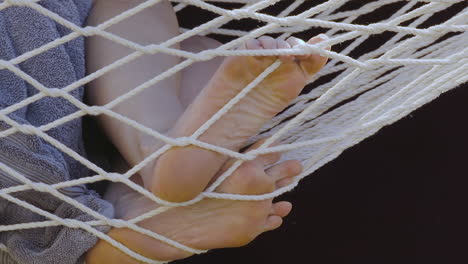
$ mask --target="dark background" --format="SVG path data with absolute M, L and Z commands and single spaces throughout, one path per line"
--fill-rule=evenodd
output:
M 296 190 L 280 198 L 293 202 L 294 210 L 279 230 L 264 234 L 248 246 L 234 249 L 215 250 L 177 263 L 225 263 L 391 263 L 468 263 L 468 247 L 466 205 L 468 198 L 466 193 L 467 179 L 468 124 L 465 116 L 468 112 L 468 85 L 465 84 L 443 95 L 438 99 L 414 112 L 409 116 L 390 126 L 345 152 L 338 158 L 303 180 Z M 184 27 L 191 27 L 211 19 L 215 16 L 195 8 L 189 8 L 178 14 L 180 22 Z M 397 2 L 375 12 L 357 22 L 364 24 L 378 21 L 400 8 Z M 442 22 L 466 6 L 466 2 L 456 5 L 447 11 L 438 13 L 423 27 Z M 254 21 L 245 20 L 231 23 L 227 26 L 247 30 L 263 25 Z M 373 37 L 371 41 L 377 46 L 393 34 L 387 32 Z M 369 1 L 350 1 L 346 8 L 352 9 Z M 292 1 L 282 1 L 284 5 L 279 5 L 269 10 L 273 14 Z M 312 28 L 307 35 L 324 32 L 326 29 Z M 309 1 L 309 7 L 315 5 L 322 1 Z M 352 54 L 357 57 L 365 49 Z M 220 40 L 228 40 L 215 35 Z M 335 51 L 343 48 L 338 46 Z

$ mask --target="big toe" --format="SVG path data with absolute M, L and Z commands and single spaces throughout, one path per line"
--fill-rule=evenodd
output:
M 328 57 L 315 53 L 299 56 L 296 57 L 301 68 L 304 74 L 309 77 L 321 70 L 328 60 Z M 316 44 L 329 39 L 325 34 L 321 34 L 310 39 L 307 43 L 308 44 Z M 293 48 L 302 45 L 306 44 L 303 40 L 294 37 L 290 37 L 287 41 Z M 329 46 L 324 49 L 330 50 L 332 48 Z

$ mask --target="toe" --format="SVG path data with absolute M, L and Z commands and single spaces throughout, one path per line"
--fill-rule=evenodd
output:
M 294 177 L 289 177 L 291 178 L 285 178 L 278 181 L 277 181 L 275 185 L 276 185 L 276 189 L 278 189 L 289 185 L 293 183 L 294 181 Z
M 273 153 L 271 153 L 260 156 L 258 158 L 262 163 L 264 166 L 268 166 L 273 164 L 279 161 L 281 157 L 281 153 L 275 152 Z
M 310 39 L 307 43 L 310 44 L 315 44 L 320 42 L 329 40 L 330 39 L 327 35 L 323 34 L 320 34 Z M 330 47 L 326 48 L 329 49 L 330 49 Z
M 290 213 L 292 209 L 292 205 L 291 203 L 286 201 L 281 201 L 283 202 L 278 202 L 273 204 L 270 214 L 272 215 L 276 215 L 281 217 L 285 217 L 286 216 Z
M 270 215 L 272 216 L 268 216 L 267 220 L 266 218 L 265 228 L 264 226 L 265 231 L 270 231 L 279 228 L 282 224 L 283 221 L 281 217 L 276 215 Z
M 289 37 L 286 41 L 290 46 L 292 48 L 296 48 L 297 46 L 304 45 L 305 43 L 303 40 L 295 37 Z M 304 55 L 300 56 L 293 56 L 293 58 L 296 57 L 299 59 L 304 59 L 308 57 L 310 55 Z
M 320 70 L 326 63 L 328 59 L 327 57 L 319 55 L 320 54 L 311 54 L 304 57 L 300 57 L 300 65 L 302 69 L 302 70 L 306 76 L 311 76 Z M 324 41 L 328 40 L 328 38 L 325 34 L 321 34 L 319 35 L 314 37 L 310 39 L 307 43 L 310 44 L 315 44 Z M 325 49 L 330 50 L 331 48 L 330 46 L 325 48 Z
M 278 44 L 277 40 L 271 37 L 267 36 L 263 36 L 259 38 L 258 39 L 264 49 L 276 49 L 278 48 Z
M 295 46 L 303 45 L 306 43 L 301 39 L 294 37 L 290 37 L 285 41 L 293 48 L 297 47 Z
M 251 39 L 244 43 L 244 48 L 254 50 L 262 49 L 262 46 L 259 40 L 255 39 Z
M 288 160 L 274 166 L 266 170 L 267 176 L 268 175 L 273 178 L 275 182 L 280 181 L 284 179 L 293 177 L 299 174 L 302 170 L 302 165 L 299 161 L 295 160 Z
M 295 57 L 299 60 L 299 64 L 303 72 L 306 77 L 311 76 L 320 70 L 327 62 L 328 58 L 320 55 L 312 53 L 313 54 L 301 55 Z M 293 37 L 291 37 L 286 40 L 291 46 L 293 48 L 297 47 L 297 46 L 306 44 L 303 40 Z M 321 34 L 310 39 L 307 43 L 308 44 L 315 44 L 329 39 L 325 34 Z M 330 46 L 325 49 L 330 50 L 331 48 Z
M 291 48 L 291 45 L 286 41 L 281 39 L 277 39 L 277 44 L 279 49 L 287 49 Z

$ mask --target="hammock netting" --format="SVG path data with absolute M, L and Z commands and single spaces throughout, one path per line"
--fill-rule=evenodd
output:
M 156 4 L 160 0 L 148 0 L 122 13 L 95 27 L 79 27 L 41 6 L 37 1 L 4 0 L 0 5 L 1 10 L 17 5 L 27 6 L 72 30 L 72 33 L 8 61 L 0 60 L 0 68 L 11 71 L 39 90 L 38 94 L 0 111 L 0 118 L 12 127 L 0 132 L 1 138 L 17 133 L 35 134 L 95 172 L 96 176 L 50 185 L 30 181 L 27 177 L 0 162 L 0 169 L 24 184 L 0 190 L 0 197 L 24 207 L 49 219 L 45 222 L 25 223 L 0 227 L 0 232 L 21 229 L 59 225 L 83 229 L 107 241 L 132 257 L 146 263 L 162 263 L 134 252 L 96 229 L 97 224 L 117 227 L 126 227 L 192 253 L 203 253 L 136 225 L 141 221 L 177 206 L 195 203 L 207 197 L 221 199 L 248 200 L 261 200 L 273 198 L 294 188 L 301 179 L 337 157 L 345 150 L 374 134 L 380 129 L 404 117 L 414 110 L 435 99 L 441 94 L 466 82 L 468 78 L 468 13 L 466 0 L 421 0 L 417 1 L 387 0 L 363 1 L 336 0 L 320 1 L 290 0 L 286 1 L 272 0 L 255 1 L 251 0 L 173 0 L 173 6 L 179 17 L 186 15 L 193 9 L 201 9 L 207 14 L 203 23 L 182 28 L 180 35 L 163 43 L 144 46 L 105 31 L 110 26 L 137 14 L 146 8 Z M 196 139 L 267 75 L 275 70 L 281 62 L 274 63 L 191 136 L 182 138 L 169 138 L 113 111 L 113 107 L 198 61 L 209 60 L 217 56 L 304 54 L 312 52 L 330 57 L 329 62 L 310 82 L 299 97 L 285 110 L 270 121 L 249 143 L 265 138 L 269 138 L 260 148 L 246 153 L 239 153 L 201 142 Z M 46 134 L 45 132 L 71 120 L 88 115 L 102 115 L 108 115 L 166 143 L 165 147 L 154 153 L 124 174 L 109 173 Z M 162 201 L 143 188 L 129 180 L 130 176 L 173 146 L 185 146 L 190 144 L 219 152 L 239 160 L 204 192 L 192 201 L 176 204 Z M 64 88 L 45 87 L 17 67 L 23 61 L 81 36 L 98 35 L 131 48 L 134 52 Z M 104 106 L 89 106 L 72 97 L 69 92 L 139 57 L 160 52 L 182 57 L 181 63 L 142 84 Z M 265 195 L 250 196 L 218 193 L 213 191 L 243 162 L 262 154 L 279 151 L 284 152 L 283 159 L 299 159 L 306 169 L 292 184 Z M 107 218 L 59 192 L 60 188 L 104 180 L 121 182 L 162 206 L 128 221 Z M 73 114 L 39 127 L 18 124 L 7 116 L 10 113 L 46 96 L 63 97 L 80 109 Z M 67 202 L 94 217 L 95 221 L 82 222 L 60 218 L 14 197 L 13 193 L 30 189 L 48 193 Z M 305 45 L 289 50 L 235 50 L 244 41 L 266 35 L 285 39 L 292 35 L 305 39 L 324 32 L 331 39 L 314 45 Z M 208 35 L 223 41 L 223 45 L 215 49 L 192 53 L 171 48 L 174 44 L 195 35 Z M 268 146 L 275 140 L 282 143 L 273 147 Z M 333 46 L 332 51 L 325 50 L 326 46 Z M 452 11 L 450 16 L 444 15 L 447 10 Z M 243 30 L 239 30 L 238 24 L 243 24 Z

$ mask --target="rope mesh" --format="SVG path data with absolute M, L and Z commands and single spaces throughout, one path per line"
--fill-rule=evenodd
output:
M 347 0 L 330 0 L 316 5 L 304 0 L 287 1 L 269 0 L 222 0 L 212 1 L 190 0 L 173 0 L 174 10 L 181 14 L 188 8 L 200 8 L 211 12 L 215 18 L 192 29 L 181 28 L 181 34 L 163 43 L 143 46 L 106 31 L 110 26 L 128 18 L 161 1 L 149 0 L 95 27 L 80 27 L 39 5 L 39 0 L 5 0 L 0 5 L 0 11 L 13 6 L 28 6 L 74 32 L 8 61 L 0 60 L 0 69 L 10 70 L 40 92 L 0 111 L 0 119 L 12 127 L 0 132 L 0 138 L 16 133 L 35 134 L 95 172 L 95 176 L 50 185 L 30 181 L 27 177 L 2 163 L 0 169 L 24 184 L 0 190 L 0 197 L 46 217 L 49 221 L 0 226 L 0 232 L 58 225 L 83 229 L 110 243 L 132 257 L 145 263 L 162 263 L 142 256 L 94 228 L 98 225 L 107 225 L 118 228 L 125 227 L 162 241 L 177 248 L 196 254 L 204 252 L 189 247 L 138 226 L 137 223 L 174 207 L 195 203 L 207 197 L 221 199 L 244 200 L 262 200 L 275 197 L 294 188 L 300 180 L 335 158 L 345 150 L 377 132 L 381 128 L 398 120 L 447 91 L 467 81 L 468 61 L 467 6 L 465 0 L 422 0 L 416 1 L 388 0 L 363 1 L 359 7 L 349 6 Z M 310 84 L 291 106 L 271 120 L 249 143 L 265 138 L 269 138 L 261 147 L 247 153 L 240 153 L 202 142 L 196 139 L 259 82 L 280 65 L 279 61 L 272 65 L 191 136 L 183 138 L 170 138 L 113 111 L 113 107 L 198 61 L 209 60 L 217 56 L 306 54 L 312 51 L 327 56 L 331 59 L 324 68 L 310 80 Z M 46 131 L 72 120 L 88 115 L 96 116 L 101 114 L 108 115 L 167 144 L 123 174 L 109 173 L 48 135 Z M 238 160 L 204 192 L 192 201 L 181 203 L 171 203 L 161 200 L 128 178 L 173 146 L 185 146 L 190 144 L 221 153 Z M 66 43 L 78 37 L 98 35 L 132 49 L 132 53 L 64 88 L 45 87 L 21 70 L 19 64 L 43 52 Z M 155 53 L 164 53 L 183 58 L 180 63 L 103 106 L 89 106 L 69 94 L 73 90 L 109 72 L 142 56 Z M 279 151 L 286 152 L 282 159 L 299 159 L 306 169 L 292 184 L 265 195 L 247 195 L 221 194 L 214 191 L 242 162 L 253 159 L 259 155 Z M 123 183 L 161 206 L 128 221 L 107 218 L 58 191 L 58 189 L 103 180 Z M 74 113 L 39 127 L 18 124 L 7 115 L 45 97 L 63 97 L 80 109 Z M 14 193 L 31 189 L 48 193 L 95 217 L 94 221 L 82 222 L 70 219 L 63 219 L 14 197 Z M 331 39 L 315 45 L 305 45 L 289 50 L 234 50 L 243 42 L 266 34 L 285 38 L 291 35 L 311 37 L 317 33 L 326 33 Z M 195 53 L 170 48 L 176 43 L 195 35 L 209 34 L 222 38 L 225 43 L 218 48 Z M 374 16 L 379 21 L 368 24 L 359 23 L 362 19 L 389 5 L 398 7 L 394 13 Z M 253 20 L 262 26 L 245 31 L 228 27 L 229 23 L 245 19 Z M 436 13 L 455 7 L 459 9 L 456 14 L 440 23 L 430 23 Z M 267 8 L 287 2 L 287 6 L 278 14 L 269 14 Z M 380 46 L 368 46 L 376 36 L 384 40 Z M 274 141 L 282 141 L 281 145 L 268 147 Z M 334 47 L 331 52 L 324 48 L 330 45 Z M 0 250 L 7 250 L 1 244 Z

